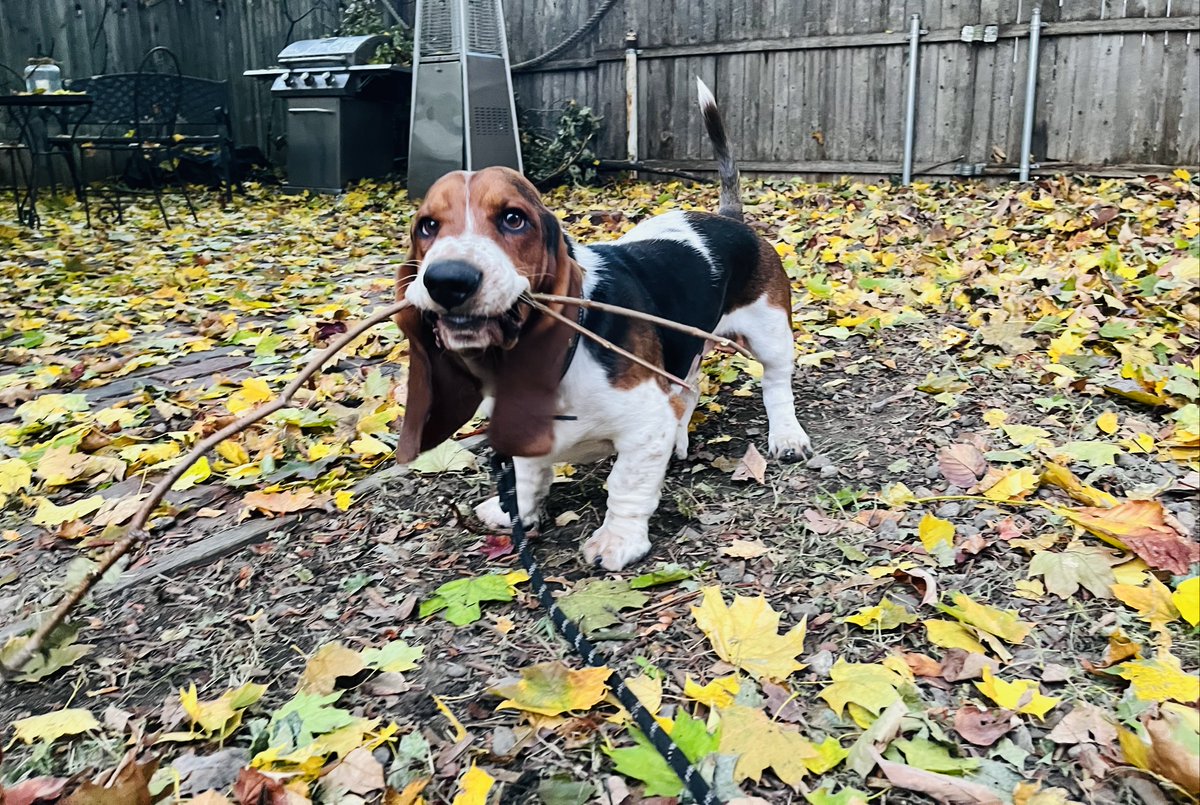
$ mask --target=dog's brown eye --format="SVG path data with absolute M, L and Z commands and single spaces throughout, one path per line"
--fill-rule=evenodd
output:
M 424 217 L 418 223 L 418 232 L 421 237 L 432 237 L 436 235 L 440 224 L 435 219 L 428 217 Z
M 521 212 L 515 209 L 505 211 L 502 216 L 501 221 L 504 228 L 511 232 L 521 232 L 528 224 L 528 218 Z

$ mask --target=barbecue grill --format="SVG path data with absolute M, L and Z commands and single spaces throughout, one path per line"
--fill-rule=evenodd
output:
M 398 66 L 369 64 L 384 35 L 337 37 L 297 41 L 284 48 L 277 56 L 278 67 L 245 71 L 246 77 L 273 78 L 271 94 L 286 99 L 288 141 L 286 190 L 339 193 L 348 183 L 361 179 L 380 177 L 392 172 L 398 145 L 403 147 L 403 137 L 397 137 L 397 117 L 410 89 L 409 70 Z

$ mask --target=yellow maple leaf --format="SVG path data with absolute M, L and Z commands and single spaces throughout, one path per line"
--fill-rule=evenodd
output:
M 274 395 L 266 381 L 260 378 L 248 378 L 242 381 L 241 387 L 230 395 L 226 403 L 226 408 L 232 413 L 236 415 L 252 409 L 263 403 L 268 402 L 273 399 Z
M 844 621 L 865 628 L 876 627 L 883 631 L 897 628 L 902 625 L 916 622 L 919 618 L 903 606 L 895 603 L 885 597 L 878 606 L 864 607 L 857 614 L 845 617 Z
M 782 680 L 792 673 L 805 667 L 794 659 L 802 653 L 807 624 L 802 622 L 783 635 L 778 634 L 780 616 L 762 596 L 752 598 L 735 596 L 732 606 L 726 605 L 718 587 L 708 587 L 703 589 L 703 597 L 700 605 L 690 610 L 701 630 L 709 639 L 718 655 L 727 662 L 746 671 L 757 679 Z
M 51 743 L 61 737 L 79 734 L 91 730 L 99 729 L 100 725 L 89 710 L 78 708 L 70 708 L 16 720 L 11 725 L 14 732 L 14 740 L 20 740 L 27 744 L 38 742 Z
M 897 482 L 886 486 L 879 495 L 879 500 L 889 506 L 896 507 L 901 506 L 916 499 L 914 494 L 903 482 Z
M 1002 425 L 1008 420 L 1008 414 L 1001 409 L 995 408 L 991 408 L 984 412 L 982 418 L 986 424 L 994 428 Z
M 652 715 L 656 715 L 661 708 L 663 697 L 663 684 L 661 676 L 652 677 L 645 673 L 626 679 L 626 687 Z M 613 692 L 607 696 L 607 702 L 617 708 L 617 713 L 605 719 L 611 723 L 619 724 L 631 721 L 631 716 L 617 698 Z
M 1194 627 L 1200 625 L 1200 575 L 1183 581 L 1171 595 L 1172 601 L 1184 620 Z
M 488 795 L 495 782 L 494 778 L 485 771 L 472 763 L 471 767 L 463 775 L 459 782 L 460 788 L 453 801 L 452 805 L 487 805 Z
M 1119 428 L 1119 418 L 1114 412 L 1108 411 L 1103 413 L 1096 419 L 1095 423 L 1099 430 L 1110 435 L 1116 433 Z
M 1000 707 L 1019 713 L 1033 715 L 1043 721 L 1046 714 L 1058 704 L 1061 700 L 1041 694 L 1038 681 L 1020 679 L 1010 682 L 1002 680 L 994 676 L 990 665 L 984 665 L 982 681 L 974 682 L 976 688 Z
M 199 483 L 204 481 L 211 477 L 211 468 L 206 456 L 201 456 L 198 460 L 187 469 L 172 486 L 172 491 L 180 491 L 188 489 Z
M 953 607 L 942 605 L 941 610 L 962 622 L 1014 644 L 1022 643 L 1032 630 L 1034 624 L 1020 621 L 1015 610 L 1002 610 L 978 603 L 963 593 L 955 593 L 952 597 Z
M 919 523 L 918 530 L 918 536 L 927 553 L 933 555 L 941 545 L 952 549 L 955 531 L 954 525 L 948 521 L 926 512 Z
M 1063 357 L 1078 354 L 1086 335 L 1082 333 L 1067 331 L 1058 336 L 1050 341 L 1047 352 L 1052 361 L 1057 363 Z
M 328 694 L 334 690 L 337 678 L 354 676 L 365 669 L 365 662 L 360 652 L 351 649 L 337 641 L 320 646 L 308 660 L 298 683 L 297 692 L 320 694 Z
M 217 453 L 228 462 L 235 466 L 240 466 L 250 463 L 250 458 L 248 452 L 244 446 L 239 442 L 232 439 L 226 439 L 219 443 L 215 448 Z
M 1161 650 L 1154 660 L 1132 660 L 1113 667 L 1108 672 L 1129 681 L 1134 695 L 1138 700 L 1161 702 L 1172 700 L 1189 705 L 1200 699 L 1200 677 L 1183 672 L 1178 659 L 1165 650 Z
M 553 661 L 520 669 L 521 679 L 496 686 L 490 692 L 505 699 L 496 709 L 508 708 L 551 716 L 556 716 L 569 711 L 586 711 L 601 701 L 607 689 L 605 682 L 612 672 L 607 667 L 591 667 L 578 670 L 570 668 L 560 661 Z
M 935 645 L 945 648 L 958 648 L 975 653 L 986 654 L 986 650 L 982 643 L 976 638 L 972 630 L 957 622 L 938 619 L 929 619 L 922 621 L 927 631 L 927 639 Z
M 180 690 L 179 695 L 181 705 L 193 723 L 207 735 L 220 738 L 224 738 L 240 724 L 241 712 L 259 700 L 267 689 L 266 685 L 247 683 L 238 688 L 229 690 L 216 699 L 208 701 L 200 701 L 195 683 L 192 683 L 189 688 Z
M 848 704 L 854 704 L 875 715 L 900 698 L 899 688 L 909 681 L 904 675 L 883 664 L 868 664 L 848 663 L 840 658 L 830 670 L 831 684 L 818 693 L 840 718 Z
M 28 463 L 20 459 L 5 459 L 0 461 L 0 496 L 9 495 L 26 490 L 32 482 L 32 471 Z
M 36 525 L 55 526 L 81 518 L 99 509 L 104 504 L 104 500 L 99 494 L 59 507 L 47 498 L 39 498 L 38 505 L 31 522 Z
M 740 682 L 736 676 L 732 675 L 718 678 L 702 686 L 689 677 L 685 679 L 684 690 L 684 695 L 711 708 L 728 707 L 734 700 L 740 688 Z
M 1177 619 L 1180 613 L 1175 604 L 1170 590 L 1153 576 L 1148 576 L 1148 583 L 1144 588 L 1119 583 L 1111 585 L 1111 591 L 1116 598 L 1137 611 L 1139 617 L 1149 623 L 1153 629 L 1166 631 L 1166 624 Z
M 734 781 L 739 782 L 748 778 L 758 782 L 766 769 L 771 768 L 779 779 L 794 789 L 798 787 L 808 770 L 806 762 L 821 761 L 822 755 L 813 744 L 802 736 L 796 728 L 773 721 L 760 709 L 733 705 L 721 711 L 721 737 L 718 751 L 722 754 L 738 756 L 734 770 Z
M 1030 467 L 1021 467 L 1005 474 L 994 484 L 984 491 L 984 496 L 991 500 L 1001 502 L 1024 499 L 1040 485 L 1040 478 L 1036 470 Z
M 350 490 L 340 490 L 334 494 L 334 502 L 337 508 L 341 511 L 347 511 L 350 507 L 353 501 L 354 493 Z

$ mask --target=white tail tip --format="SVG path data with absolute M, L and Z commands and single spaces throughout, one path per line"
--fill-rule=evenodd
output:
M 703 108 L 716 106 L 716 99 L 711 91 L 699 76 L 696 77 L 697 89 L 697 94 L 699 105 Z

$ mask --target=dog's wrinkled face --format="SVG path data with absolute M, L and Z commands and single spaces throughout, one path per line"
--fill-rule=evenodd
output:
M 417 275 L 406 291 L 406 299 L 431 318 L 441 345 L 449 351 L 470 353 L 493 347 L 512 348 L 528 310 L 517 302 L 524 292 L 535 291 L 552 283 L 562 236 L 557 219 L 545 208 L 533 186 L 516 171 L 495 167 L 476 172 L 458 171 L 442 178 L 430 189 L 413 221 L 410 260 L 421 264 Z

